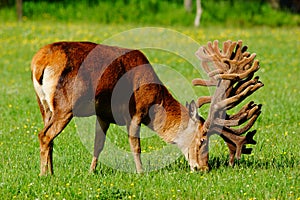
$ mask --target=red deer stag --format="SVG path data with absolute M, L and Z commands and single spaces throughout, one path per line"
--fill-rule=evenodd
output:
M 33 58 L 31 66 L 33 84 L 44 123 L 44 128 L 39 132 L 41 176 L 48 172 L 53 173 L 52 153 L 53 149 L 53 141 L 61 132 L 74 116 L 82 117 L 96 115 L 97 117 L 93 157 L 90 170 L 95 171 L 98 157 L 103 148 L 107 131 L 111 123 L 127 126 L 130 146 L 133 154 L 137 172 L 142 172 L 140 137 L 140 124 L 145 124 L 157 133 L 165 142 L 177 144 L 187 159 L 192 170 L 197 169 L 207 170 L 207 161 L 200 157 L 199 150 L 204 139 L 200 134 L 204 120 L 197 115 L 197 108 L 194 101 L 186 108 L 173 98 L 166 88 L 160 81 L 147 59 L 140 51 L 85 42 L 58 42 L 46 46 L 40 49 Z M 201 152 L 205 157 L 205 151 Z
M 195 85 L 206 86 L 216 86 L 215 93 L 211 96 L 200 97 L 196 103 L 199 108 L 206 103 L 211 103 L 209 113 L 207 119 L 203 124 L 200 135 L 207 138 L 205 143 L 203 143 L 199 153 L 204 160 L 208 160 L 208 150 L 209 136 L 215 133 L 219 134 L 224 139 L 230 150 L 229 165 L 233 166 L 235 156 L 238 160 L 242 154 L 250 154 L 252 150 L 251 148 L 246 148 L 245 144 L 257 144 L 253 139 L 256 130 L 248 132 L 245 136 L 241 136 L 251 128 L 258 117 L 261 113 L 261 105 L 256 104 L 252 101 L 241 108 L 240 111 L 235 114 L 230 115 L 226 112 L 235 107 L 244 100 L 244 99 L 263 86 L 263 83 L 259 81 L 259 76 L 253 78 L 254 74 L 259 68 L 259 62 L 255 60 L 256 54 L 247 52 L 247 46 L 242 46 L 242 41 L 234 42 L 228 41 L 224 42 L 222 51 L 219 49 L 217 40 L 212 43 L 208 42 L 207 46 L 200 47 L 196 54 L 201 61 L 201 66 L 207 74 L 210 80 L 195 79 L 191 82 Z M 241 127 L 241 125 L 248 121 L 248 122 L 245 126 Z M 236 126 L 240 126 L 237 128 L 231 128 Z
M 214 95 L 209 97 L 200 97 L 197 103 L 193 102 L 185 107 L 175 100 L 158 78 L 146 57 L 139 51 L 84 42 L 61 42 L 48 45 L 39 50 L 32 60 L 31 68 L 33 82 L 44 123 L 44 128 L 39 132 L 41 168 L 41 176 L 47 172 L 53 173 L 52 156 L 54 138 L 59 134 L 74 116 L 83 117 L 93 115 L 97 116 L 94 152 L 90 170 L 95 171 L 98 157 L 103 148 L 107 131 L 111 122 L 127 126 L 130 146 L 133 153 L 137 172 L 142 172 L 140 137 L 140 125 L 143 123 L 156 132 L 166 142 L 177 144 L 187 159 L 191 169 L 208 170 L 208 141 L 210 135 L 218 132 L 227 143 L 230 150 L 230 165 L 234 164 L 234 156 L 239 158 L 242 153 L 250 153 L 251 149 L 246 149 L 245 144 L 254 144 L 253 136 L 255 131 L 250 132 L 245 136 L 240 136 L 251 128 L 261 111 L 261 105 L 257 105 L 251 102 L 245 106 L 235 115 L 228 115 L 226 111 L 236 106 L 247 97 L 263 85 L 256 76 L 253 80 L 253 75 L 259 68 L 257 60 L 253 62 L 255 54 L 250 55 L 242 45 L 242 42 L 225 41 L 222 53 L 218 48 L 218 42 L 216 41 L 212 44 L 208 42 L 208 47 L 201 47 L 197 53 L 202 62 L 202 66 L 210 78 L 209 82 L 199 79 L 192 80 L 194 85 L 217 86 Z M 207 121 L 198 115 L 197 108 L 211 101 L 210 110 Z M 242 128 L 236 129 L 230 127 L 238 126 L 249 120 L 248 124 Z M 208 65 L 208 62 L 214 62 L 213 66 Z

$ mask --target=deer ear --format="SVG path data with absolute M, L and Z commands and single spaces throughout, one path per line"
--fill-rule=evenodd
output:
M 190 118 L 194 121 L 198 121 L 199 120 L 197 108 L 196 104 L 194 100 L 192 100 L 190 104 L 188 106 Z

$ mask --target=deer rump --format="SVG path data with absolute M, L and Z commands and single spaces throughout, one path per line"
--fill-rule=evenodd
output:
M 42 88 L 45 85 L 43 93 L 50 94 L 46 102 L 52 111 L 57 110 L 55 105 L 64 105 L 63 109 L 69 109 L 73 116 L 84 117 L 94 115 L 109 123 L 115 123 L 119 125 L 124 125 L 131 120 L 132 116 L 136 115 L 136 112 L 141 112 L 142 123 L 148 125 L 150 122 L 149 110 L 151 106 L 161 103 L 162 95 L 170 95 L 157 76 L 154 71 L 148 60 L 140 51 L 85 42 L 60 42 L 53 44 L 47 48 L 47 52 L 43 52 L 44 60 L 48 64 L 36 63 L 42 66 L 47 66 L 39 73 L 34 73 L 33 78 L 37 80 Z M 47 80 L 52 76 L 52 80 L 57 79 L 57 85 L 53 84 L 52 89 L 54 91 L 50 91 Z M 42 96 L 37 91 L 40 102 L 44 102 Z M 59 63 L 56 58 L 60 59 Z

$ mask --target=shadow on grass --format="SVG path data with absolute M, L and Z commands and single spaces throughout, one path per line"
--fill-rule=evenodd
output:
M 295 168 L 299 166 L 300 162 L 299 157 L 298 159 L 296 155 L 292 154 L 292 156 L 290 156 L 278 155 L 277 157 L 265 159 L 257 158 L 253 157 L 250 159 L 246 157 L 248 155 L 244 155 L 240 160 L 235 159 L 235 164 L 233 168 L 253 169 L 278 169 L 291 168 Z M 225 156 L 219 157 L 211 156 L 209 160 L 209 165 L 211 170 L 218 170 L 218 169 L 226 167 L 231 168 L 229 165 L 229 158 L 224 155 Z M 188 163 L 184 158 L 183 156 L 178 159 L 172 164 L 164 168 L 163 170 L 176 171 L 189 171 L 190 169 Z
M 282 155 L 278 155 L 278 157 L 264 159 L 252 157 L 252 158 L 247 157 L 245 154 L 240 160 L 235 159 L 235 164 L 233 168 L 251 169 L 275 169 L 294 168 L 299 166 L 300 162 L 299 158 L 296 157 L 296 155 L 288 157 Z M 172 172 L 183 172 L 181 171 L 189 172 L 190 168 L 188 162 L 185 160 L 184 156 L 180 156 L 175 162 L 163 168 L 158 170 L 154 170 L 153 172 L 161 172 L 165 171 Z M 222 168 L 232 168 L 229 165 L 229 159 L 226 155 L 219 157 L 211 156 L 209 160 L 209 165 L 211 170 L 218 170 Z M 102 165 L 104 164 L 99 164 L 95 173 L 92 174 L 99 176 L 112 176 L 118 174 L 124 173 L 118 170 L 119 169 L 114 169 L 108 166 Z M 148 173 L 150 172 L 145 172 Z

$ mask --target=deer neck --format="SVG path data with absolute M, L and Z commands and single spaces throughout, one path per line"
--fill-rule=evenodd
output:
M 163 97 L 160 104 L 156 104 L 150 108 L 149 113 L 151 119 L 151 123 L 148 126 L 153 130 L 158 133 L 159 136 L 165 141 L 169 143 L 176 144 L 186 157 L 187 157 L 189 147 L 195 136 L 195 132 L 196 126 L 189 116 L 188 109 L 182 105 L 177 101 L 168 93 L 168 94 Z

